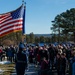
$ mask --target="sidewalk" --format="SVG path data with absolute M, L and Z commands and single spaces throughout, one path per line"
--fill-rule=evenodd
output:
M 34 64 L 29 64 L 28 68 L 29 67 L 27 71 L 26 69 L 25 75 L 38 75 L 38 73 L 37 69 Z M 12 75 L 16 75 L 16 72 L 14 67 L 14 73 L 13 71 Z
M 29 68 L 30 69 L 26 70 L 25 75 L 38 75 L 38 68 L 34 66 L 36 65 L 32 64 L 29 64 Z M 47 74 L 50 75 L 57 75 L 57 74 L 56 70 L 52 70 L 51 73 Z M 16 72 L 14 68 L 14 72 L 10 75 L 16 75 Z M 67 72 L 66 75 L 69 75 Z

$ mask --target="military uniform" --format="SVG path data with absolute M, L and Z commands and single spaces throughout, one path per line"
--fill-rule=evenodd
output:
M 27 59 L 26 55 L 23 51 L 23 48 L 20 48 L 18 54 L 17 52 L 15 60 L 16 66 L 16 71 L 17 75 L 24 75 L 25 74 L 25 70 L 27 66 Z

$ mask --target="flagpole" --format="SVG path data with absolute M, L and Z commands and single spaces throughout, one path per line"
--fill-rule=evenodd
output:
M 22 4 L 24 4 L 24 0 L 22 0 Z
M 22 4 L 26 5 L 26 2 L 23 0 L 22 0 Z
M 22 39 L 23 43 L 26 43 L 26 37 L 25 30 L 23 30 L 23 34 Z M 24 5 L 24 10 L 26 7 L 26 2 L 23 0 L 22 1 L 22 5 Z M 26 11 L 26 10 L 25 9 L 25 11 Z M 24 20 L 25 20 L 25 19 L 24 18 Z M 25 29 L 25 26 L 24 27 Z
M 25 34 L 25 19 L 26 15 L 25 17 L 26 12 L 25 14 L 26 8 L 26 2 L 23 0 L 22 1 L 22 5 L 24 6 L 24 10 L 23 21 L 23 29 L 22 32 L 24 36 Z
M 26 39 L 23 39 L 24 36 L 26 38 L 25 34 L 23 34 L 23 29 L 22 31 L 23 37 L 22 35 L 20 42 L 18 38 L 19 37 L 19 33 L 17 31 L 16 33 L 17 45 L 21 42 L 22 42 Z M 24 5 L 24 9 L 25 9 L 26 3 L 24 0 L 22 0 L 22 5 Z

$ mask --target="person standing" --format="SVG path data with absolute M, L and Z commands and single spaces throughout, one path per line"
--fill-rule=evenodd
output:
M 66 75 L 66 71 L 67 61 L 65 54 L 66 53 L 62 53 L 61 56 L 61 75 Z
M 42 61 L 41 62 L 41 75 L 48 75 L 49 67 L 49 63 L 47 59 L 45 58 L 47 57 L 43 57 Z
M 55 56 L 54 63 L 57 71 L 57 75 L 61 75 L 61 57 L 60 53 L 57 53 L 56 58 Z
M 75 50 L 73 53 L 72 64 L 72 75 L 75 75 Z
M 25 53 L 23 52 L 24 48 L 23 44 L 21 44 L 21 47 L 20 45 L 19 50 L 17 54 L 16 55 L 15 59 L 16 71 L 17 75 L 24 75 L 25 74 L 25 70 L 27 66 L 27 58 Z
M 72 75 L 72 70 L 73 72 L 72 68 L 73 69 L 72 67 L 74 55 L 74 50 L 72 48 L 71 53 L 71 55 L 69 61 L 69 75 Z

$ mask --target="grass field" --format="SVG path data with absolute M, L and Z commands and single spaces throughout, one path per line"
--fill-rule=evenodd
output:
M 12 71 L 13 72 L 15 65 L 13 64 L 0 64 L 0 69 L 3 70 L 3 73 L 1 74 L 0 75 L 11 75 Z

